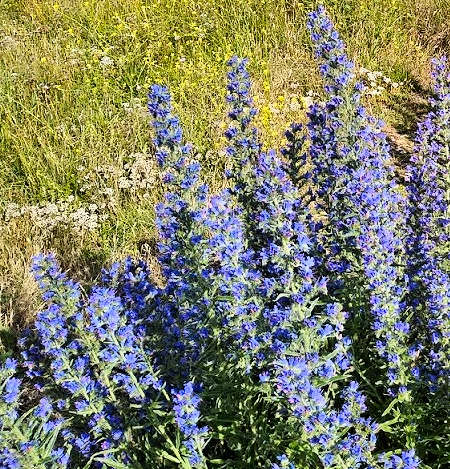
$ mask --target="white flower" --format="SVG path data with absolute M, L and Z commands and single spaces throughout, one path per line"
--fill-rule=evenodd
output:
M 105 68 L 107 67 L 111 67 L 115 64 L 114 63 L 113 59 L 106 55 L 100 59 L 100 65 Z

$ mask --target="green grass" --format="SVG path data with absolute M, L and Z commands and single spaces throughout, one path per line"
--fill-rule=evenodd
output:
M 98 202 L 96 195 L 83 193 L 79 166 L 95 175 L 98 167 L 106 164 L 116 166 L 132 152 L 149 152 L 151 138 L 147 117 L 140 112 L 127 113 L 122 105 L 133 100 L 145 106 L 147 87 L 156 82 L 169 85 L 187 136 L 199 151 L 205 178 L 215 190 L 222 185 L 225 160 L 221 150 L 224 145 L 223 133 L 226 60 L 233 54 L 250 57 L 256 101 L 261 110 L 259 117 L 261 130 L 268 146 L 280 145 L 284 130 L 290 122 L 304 118 L 302 98 L 308 90 L 320 91 L 321 87 L 305 26 L 306 13 L 318 3 L 311 0 L 87 0 L 3 0 L 0 12 L 0 207 L 11 201 L 20 205 L 44 203 L 74 195 L 79 203 Z M 427 90 L 429 58 L 434 54 L 450 51 L 450 3 L 446 0 L 324 0 L 356 63 L 406 83 L 394 97 L 386 96 L 367 104 L 391 124 L 411 131 L 411 119 L 417 108 L 414 97 Z M 27 218 L 0 224 L 0 315 L 3 327 L 25 321 L 35 313 L 37 302 L 27 268 L 31 254 L 42 249 L 54 249 L 64 257 L 64 265 L 82 279 L 95 275 L 101 262 L 130 253 L 137 254 L 139 242 L 153 236 L 154 203 L 160 198 L 161 188 L 158 183 L 145 198 L 138 194 L 126 196 L 113 186 L 114 209 L 109 210 L 109 218 L 94 232 L 77 237 L 62 228 L 51 236 L 44 236 Z M 103 68 L 100 62 L 103 56 L 109 56 L 115 64 Z M 98 188 L 104 184 L 99 176 Z

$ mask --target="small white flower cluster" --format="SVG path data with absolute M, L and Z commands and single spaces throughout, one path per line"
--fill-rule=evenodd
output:
M 76 203 L 74 196 L 70 196 L 66 199 L 35 205 L 27 205 L 21 206 L 16 203 L 10 203 L 6 205 L 3 218 L 7 223 L 15 219 L 23 217 L 29 217 L 33 225 L 40 230 L 43 235 L 50 235 L 57 228 L 67 228 L 72 232 L 78 235 L 95 230 L 98 228 L 100 222 L 106 220 L 107 214 L 99 215 L 97 204 L 91 204 L 81 205 Z
M 363 94 L 371 97 L 376 96 L 380 96 L 387 92 L 397 89 L 405 84 L 402 82 L 396 82 L 391 79 L 387 77 L 380 71 L 372 71 L 367 69 L 363 67 L 360 67 L 357 74 L 361 81 L 364 83 L 365 87 Z
M 18 46 L 19 42 L 14 36 L 10 35 L 4 35 L 4 36 L 0 38 L 0 49 L 6 49 L 4 50 L 12 49 Z
M 73 66 L 77 66 L 81 67 L 85 65 L 84 64 L 86 53 L 86 49 L 78 48 L 79 47 L 75 47 L 70 49 L 67 53 L 67 58 L 66 56 L 67 63 L 68 65 Z
M 159 171 L 155 160 L 146 153 L 138 152 L 129 155 L 124 161 L 122 167 L 110 165 L 99 166 L 93 171 L 86 172 L 82 177 L 83 183 L 79 191 L 90 194 L 91 199 L 97 199 L 99 194 L 105 201 L 100 204 L 100 208 L 105 208 L 105 203 L 108 207 L 115 205 L 114 195 L 119 191 L 137 196 L 141 195 L 145 198 L 150 197 L 150 191 L 155 188 L 159 181 Z M 79 170 L 84 171 L 85 167 L 80 167 Z
M 304 108 L 309 109 L 309 107 L 315 103 L 319 103 L 322 102 L 321 97 L 321 95 L 317 92 L 312 90 L 308 90 L 305 96 L 302 96 L 302 103 L 304 107 Z
M 122 106 L 125 112 L 129 114 L 135 114 L 141 116 L 139 117 L 147 118 L 148 116 L 148 112 L 147 107 L 143 105 L 141 100 L 139 98 L 135 97 L 136 98 L 132 98 L 130 102 L 124 102 L 123 101 Z
M 139 152 L 137 152 L 130 155 L 130 160 L 124 164 L 123 173 L 119 179 L 119 188 L 134 191 L 141 189 L 147 191 L 153 188 L 158 181 L 158 169 L 153 158 L 149 158 L 147 154 Z
M 100 64 L 102 68 L 106 68 L 114 66 L 114 60 L 110 57 L 106 55 L 103 55 L 100 60 Z
M 101 194 L 104 193 L 104 189 L 99 188 L 99 180 L 101 184 L 114 185 L 114 180 L 117 179 L 120 172 L 120 168 L 112 165 L 103 165 L 101 166 L 97 166 L 94 170 L 91 169 L 87 170 L 85 166 L 80 166 L 76 169 L 82 174 L 81 178 L 82 184 L 81 182 L 80 193 L 91 193 L 95 191 Z M 110 195 L 110 189 L 113 190 L 112 187 L 106 187 L 107 190 L 106 195 Z

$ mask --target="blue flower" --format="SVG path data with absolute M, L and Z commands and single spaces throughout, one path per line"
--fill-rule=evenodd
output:
M 278 463 L 273 463 L 271 467 L 271 469 L 295 469 L 295 465 L 289 461 L 288 457 L 286 455 L 282 455 L 277 457 Z
M 415 469 L 419 468 L 420 464 L 420 460 L 416 456 L 414 450 L 410 450 L 406 451 L 403 451 L 400 456 L 395 454 L 389 457 L 383 454 L 379 457 L 379 461 L 383 464 L 384 469 Z
M 68 465 L 70 457 L 69 452 L 65 451 L 65 449 L 63 448 L 56 448 L 52 450 L 51 455 L 52 459 L 58 464 L 59 464 L 64 467 Z
M 428 345 L 422 356 L 428 358 L 431 363 L 422 365 L 423 371 L 422 378 L 427 377 L 431 388 L 435 389 L 436 379 L 445 384 L 450 372 L 450 281 L 446 264 L 450 243 L 450 237 L 448 233 L 449 219 L 448 208 L 449 204 L 448 191 L 448 159 L 450 144 L 449 128 L 450 124 L 450 70 L 445 57 L 432 60 L 432 77 L 434 85 L 434 96 L 431 100 L 432 109 L 418 128 L 414 153 L 407 171 L 409 180 L 408 189 L 410 227 L 407 239 L 410 300 L 414 308 L 416 318 L 415 331 L 419 339 Z
M 198 409 L 201 400 L 198 395 L 194 392 L 194 385 L 191 381 L 184 385 L 183 389 L 176 391 L 172 391 L 174 403 L 173 408 L 175 416 L 175 420 L 180 430 L 185 438 L 184 444 L 189 454 L 189 460 L 195 467 L 201 464 L 205 461 L 200 452 L 203 442 L 203 438 L 208 431 L 208 427 L 199 427 L 198 424 L 200 417 L 200 413 Z
M 6 448 L 0 451 L 0 463 L 2 468 L 7 469 L 21 469 L 22 467 L 19 460 L 18 456 L 13 453 L 10 449 Z
M 409 359 L 407 351 L 408 327 L 405 318 L 404 301 L 406 293 L 402 265 L 405 255 L 401 234 L 405 231 L 404 201 L 400 191 L 394 181 L 394 171 L 389 162 L 389 149 L 385 134 L 381 131 L 382 123 L 369 116 L 361 104 L 361 85 L 355 82 L 354 64 L 347 57 L 344 44 L 335 30 L 323 7 L 319 8 L 308 16 L 308 24 L 316 55 L 321 65 L 320 70 L 325 82 L 327 102 L 312 105 L 308 113 L 309 121 L 307 126 L 311 143 L 309 150 L 313 168 L 305 176 L 316 190 L 309 193 L 317 212 L 326 218 L 326 223 L 310 222 L 318 252 L 319 269 L 329 278 L 329 293 L 346 297 L 346 289 L 358 290 L 365 302 L 370 304 L 373 319 L 372 323 L 375 339 L 381 346 L 376 350 L 395 372 L 388 377 L 389 386 L 393 392 L 404 389 L 409 379 Z M 389 362 L 389 357 L 396 353 L 402 358 L 398 363 Z
M 53 410 L 52 404 L 50 402 L 47 398 L 42 398 L 39 402 L 39 404 L 33 413 L 37 416 L 43 419 L 47 419 Z
M 3 393 L 2 398 L 6 403 L 11 404 L 15 402 L 17 400 L 19 396 L 21 380 L 17 378 L 12 377 L 12 378 L 7 379 L 4 389 Z

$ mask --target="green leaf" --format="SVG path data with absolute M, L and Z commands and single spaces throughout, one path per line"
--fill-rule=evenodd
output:
M 180 464 L 183 462 L 179 460 L 179 459 L 174 456 L 171 455 L 164 450 L 159 453 L 166 459 L 169 460 L 178 464 Z
M 125 465 L 119 462 L 115 461 L 105 458 L 97 458 L 94 460 L 102 463 L 110 467 L 112 467 L 116 469 L 130 469 L 130 467 L 129 465 Z
M 383 413 L 382 416 L 383 417 L 390 413 L 390 412 L 395 405 L 396 404 L 399 402 L 398 399 L 399 398 L 395 398 L 389 405 Z

